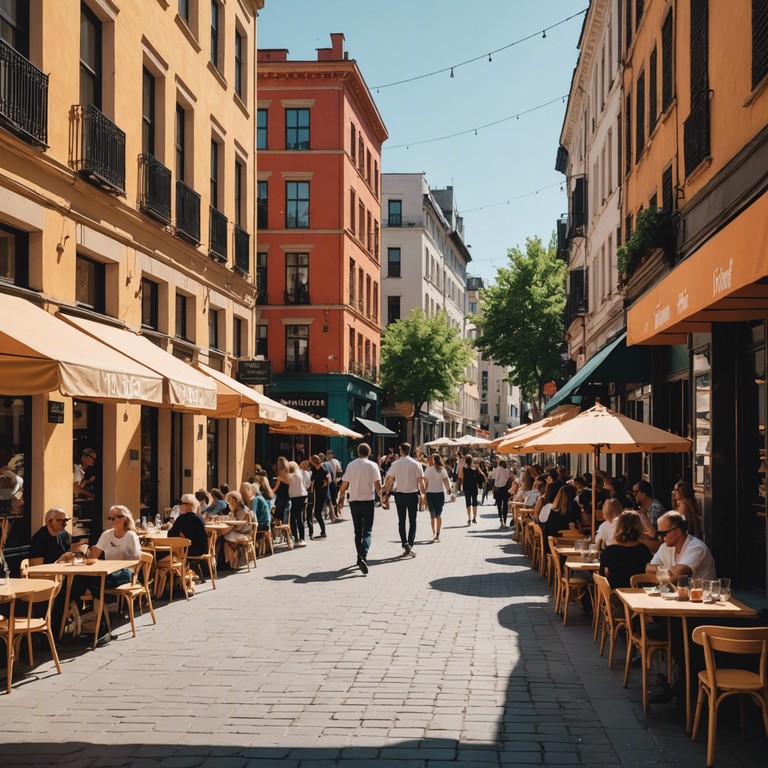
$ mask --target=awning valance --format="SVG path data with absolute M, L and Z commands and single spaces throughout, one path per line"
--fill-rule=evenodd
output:
M 364 427 L 366 431 L 374 435 L 382 437 L 397 437 L 397 433 L 393 431 L 384 425 L 374 420 L 361 418 L 362 417 L 356 417 L 356 421 Z
M 160 348 L 145 337 L 131 331 L 97 322 L 92 320 L 66 315 L 58 315 L 63 319 L 97 339 L 161 375 L 164 381 L 164 403 L 173 408 L 197 411 L 206 411 L 215 409 L 217 405 L 217 390 L 215 382 L 186 363 Z
M 615 339 L 607 343 L 590 358 L 582 367 L 545 405 L 544 412 L 549 413 L 557 406 L 563 404 L 584 384 L 591 382 L 605 384 L 613 382 L 634 382 L 641 383 L 650 381 L 651 366 L 650 351 L 643 348 L 628 350 L 626 344 L 626 332 L 623 332 Z
M 161 404 L 163 397 L 163 378 L 155 372 L 57 318 L 50 313 L 22 298 L 0 293 L 0 389 L 9 394 L 28 395 L 45 393 L 58 390 L 62 395 L 100 401 L 110 401 Z
M 232 418 L 241 417 L 257 423 L 280 424 L 286 421 L 288 409 L 273 400 L 227 375 L 198 362 L 197 368 L 214 381 L 217 388 L 217 411 L 211 416 L 218 418 Z
M 634 303 L 627 313 L 627 344 L 677 344 L 687 342 L 687 333 L 708 332 L 712 322 L 737 322 L 752 319 L 763 319 L 768 311 L 768 285 L 760 281 L 768 275 L 768 194 L 764 194 L 754 202 Z

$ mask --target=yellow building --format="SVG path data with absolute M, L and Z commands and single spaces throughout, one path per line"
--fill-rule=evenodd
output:
M 200 410 L 211 405 L 211 381 L 185 363 L 202 363 L 234 377 L 236 357 L 254 357 L 255 138 L 257 13 L 264 0 L 142 0 L 9 0 L 0 7 L 0 395 L 0 492 L 0 513 L 13 519 L 7 550 L 19 554 L 51 505 L 73 509 L 73 468 L 85 447 L 97 453 L 94 499 L 75 509 L 98 530 L 109 504 L 124 503 L 137 514 L 161 512 L 183 493 L 225 481 L 237 484 L 253 467 L 253 426 L 240 418 L 210 419 Z M 122 353 L 133 359 L 119 372 L 111 356 Z M 148 338 L 163 352 L 160 357 L 140 351 Z

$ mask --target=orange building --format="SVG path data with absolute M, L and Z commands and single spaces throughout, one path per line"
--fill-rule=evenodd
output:
M 670 211 L 644 230 L 645 242 L 627 268 L 627 344 L 655 344 L 652 395 L 648 392 L 648 410 L 654 423 L 694 438 L 694 451 L 688 462 L 675 465 L 665 458 L 654 463 L 654 482 L 665 476 L 667 489 L 678 475 L 692 483 L 703 511 L 704 536 L 713 549 L 720 575 L 733 576 L 739 585 L 756 591 L 765 603 L 767 562 L 766 427 L 768 392 L 766 385 L 766 321 L 768 317 L 768 120 L 768 11 L 765 3 L 739 0 L 724 3 L 705 0 L 625 0 L 624 142 L 626 179 L 624 189 L 625 239 L 653 205 Z
M 380 177 L 381 147 L 388 134 L 356 62 L 346 57 L 343 34 L 331 34 L 332 47 L 318 50 L 317 61 L 289 61 L 287 50 L 259 50 L 257 66 L 258 93 L 257 132 L 258 169 L 257 220 L 257 280 L 258 286 L 257 353 L 272 361 L 274 378 L 270 395 L 293 406 L 353 426 L 357 417 L 378 421 L 381 389 L 377 386 L 381 331 L 380 314 Z M 271 446 L 282 452 L 287 446 Z

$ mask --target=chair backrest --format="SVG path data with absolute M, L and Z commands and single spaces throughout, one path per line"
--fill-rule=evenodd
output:
M 146 588 L 150 584 L 151 576 L 151 570 L 154 560 L 154 556 L 152 552 L 142 551 L 141 556 L 141 561 L 133 577 L 132 583 L 136 585 L 141 574 L 143 584 Z
M 703 646 L 707 670 L 712 676 L 716 675 L 716 661 L 715 652 L 743 655 L 760 655 L 759 674 L 763 688 L 768 687 L 768 627 L 730 627 L 710 625 L 704 625 L 695 628 L 692 636 L 695 643 Z
M 654 574 L 642 573 L 633 575 L 630 578 L 630 586 L 634 588 L 638 587 L 658 585 L 659 583 L 657 576 Z
M 560 556 L 556 550 L 557 539 L 551 535 L 548 539 L 549 550 L 552 556 L 552 561 L 554 565 L 556 578 L 559 580 L 562 579 L 562 568 Z
M 56 581 L 54 585 L 39 591 L 25 595 L 23 599 L 27 605 L 27 619 L 31 620 L 36 613 L 34 605 L 47 602 L 47 607 L 45 613 L 45 621 L 50 624 L 50 616 L 54 600 L 63 586 L 63 581 Z M 20 617 L 18 610 L 15 616 Z
M 594 583 L 595 583 L 601 600 L 601 603 L 606 610 L 610 622 L 612 623 L 613 616 L 610 610 L 610 603 L 612 590 L 608 581 L 607 578 L 597 573 L 593 573 L 592 575 Z
M 163 539 L 158 539 L 152 540 L 152 546 L 156 552 L 168 551 L 174 557 L 186 558 L 187 551 L 192 541 L 183 537 L 168 537 Z

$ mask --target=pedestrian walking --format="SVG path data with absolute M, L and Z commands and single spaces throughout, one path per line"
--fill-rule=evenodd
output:
M 479 489 L 485 485 L 487 479 L 479 465 L 475 467 L 473 458 L 470 454 L 466 454 L 464 466 L 459 471 L 459 477 L 461 481 L 465 498 L 467 517 L 467 525 L 469 526 L 473 523 L 477 524 L 477 515 L 478 497 Z
M 350 511 L 354 527 L 355 543 L 357 554 L 357 564 L 364 576 L 369 572 L 367 557 L 371 542 L 376 494 L 381 494 L 381 475 L 378 465 L 370 460 L 371 448 L 367 443 L 360 443 L 357 449 L 357 458 L 349 463 L 343 476 L 339 490 L 338 503 L 339 511 L 343 507 L 345 494 L 348 488 L 350 496 Z
M 509 487 L 511 480 L 511 473 L 505 460 L 499 460 L 497 467 L 493 471 L 492 475 L 494 482 L 494 493 L 500 524 L 500 528 L 506 528 L 508 513 Z
M 403 551 L 403 557 L 414 556 L 413 549 L 416 535 L 417 517 L 420 495 L 426 494 L 426 485 L 424 479 L 424 471 L 422 465 L 411 456 L 411 445 L 405 441 L 399 445 L 399 457 L 392 462 L 387 472 L 382 494 L 382 505 L 384 509 L 389 509 L 389 492 L 394 484 L 395 503 L 398 517 L 398 528 Z M 406 514 L 408 518 L 408 530 L 406 536 Z
M 296 462 L 290 461 L 288 465 L 291 532 L 297 547 L 306 546 L 304 516 L 307 499 L 307 488 L 303 473 Z
M 430 513 L 430 520 L 434 542 L 439 542 L 442 523 L 442 515 L 445 499 L 445 493 L 450 494 L 451 501 L 455 501 L 455 495 L 452 490 L 448 472 L 439 453 L 430 456 L 430 466 L 425 470 L 426 494 L 427 505 Z

